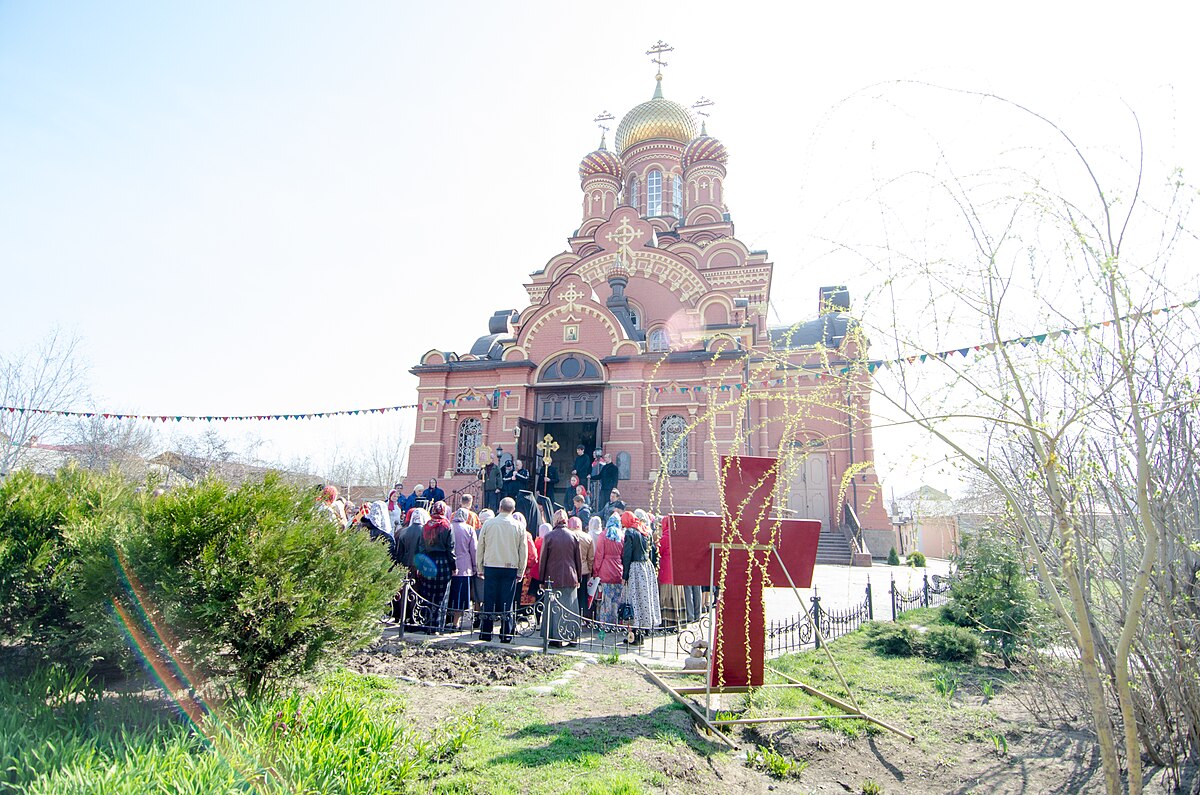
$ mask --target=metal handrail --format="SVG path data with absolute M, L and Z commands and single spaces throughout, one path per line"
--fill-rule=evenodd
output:
M 843 504 L 845 521 L 852 531 L 852 539 L 856 553 L 863 553 L 865 550 L 865 546 L 862 536 L 862 528 L 858 518 L 852 506 L 848 502 Z

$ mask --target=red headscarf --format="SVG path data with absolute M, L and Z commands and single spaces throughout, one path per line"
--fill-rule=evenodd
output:
M 430 544 L 435 541 L 439 532 L 450 529 L 450 524 L 446 517 L 448 506 L 444 501 L 438 501 L 430 507 L 430 521 L 425 524 L 423 528 L 423 536 L 426 543 Z
M 395 510 L 396 506 L 396 499 L 399 495 L 397 490 L 394 489 L 389 492 L 387 505 L 389 511 Z

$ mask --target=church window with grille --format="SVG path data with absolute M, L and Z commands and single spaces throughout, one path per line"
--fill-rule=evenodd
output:
M 476 461 L 476 451 L 483 443 L 482 422 L 476 418 L 466 418 L 460 423 L 458 431 L 456 465 L 456 472 L 461 473 L 474 473 L 478 468 Z
M 681 220 L 683 217 L 682 207 L 683 201 L 683 186 L 682 177 L 677 174 L 672 177 L 672 214 Z
M 640 209 L 639 194 L 639 184 L 636 177 L 631 177 L 628 185 L 627 194 L 627 203 L 636 210 Z
M 662 215 L 662 173 L 656 169 L 649 172 L 647 179 L 647 216 L 653 217 Z
M 664 352 L 670 350 L 670 341 L 668 333 L 665 329 L 660 327 L 650 331 L 647 337 L 647 347 L 650 352 Z
M 687 422 L 681 415 L 669 415 L 662 420 L 660 427 L 660 454 L 662 461 L 662 468 L 668 476 L 686 476 L 689 472 L 689 440 Z

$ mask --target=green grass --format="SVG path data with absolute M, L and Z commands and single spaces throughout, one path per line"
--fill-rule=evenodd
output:
M 26 792 L 38 795 L 120 795 L 149 792 L 194 793 L 303 793 L 315 795 L 362 793 L 584 792 L 599 795 L 660 791 L 670 780 L 650 762 L 688 744 L 704 755 L 720 750 L 697 737 L 687 713 L 673 704 L 600 718 L 572 718 L 580 701 L 577 697 L 534 696 L 522 691 L 481 691 L 477 704 L 457 709 L 440 723 L 413 720 L 421 714 L 422 688 L 411 688 L 377 677 L 340 672 L 317 681 L 309 690 L 278 698 L 231 702 L 195 727 L 164 701 L 103 693 L 88 680 L 53 669 L 22 680 L 0 680 L 0 792 Z
M 971 663 L 936 662 L 919 656 L 882 656 L 870 643 L 874 627 L 868 626 L 832 642 L 829 648 L 864 711 L 916 735 L 918 746 L 931 751 L 948 741 L 990 741 L 999 720 L 990 706 L 950 702 L 955 693 L 999 692 L 1012 678 L 1005 670 Z M 837 714 L 843 711 L 799 690 L 770 688 L 757 691 L 748 700 L 748 716 Z M 818 689 L 845 700 L 845 694 L 823 650 L 811 650 L 775 659 L 771 666 Z M 853 738 L 885 731 L 864 720 L 833 718 L 818 722 L 814 726 Z M 902 616 L 899 622 L 920 631 L 945 624 L 939 608 L 913 610 Z M 788 731 L 799 732 L 811 729 L 809 724 L 791 724 Z M 768 681 L 779 683 L 785 680 L 768 673 Z

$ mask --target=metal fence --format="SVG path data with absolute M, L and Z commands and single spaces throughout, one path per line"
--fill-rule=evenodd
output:
M 898 589 L 893 577 L 890 587 L 892 618 L 893 622 L 900 615 L 910 610 L 945 605 L 949 600 L 949 594 L 951 583 L 950 577 L 938 575 L 932 575 L 924 574 L 921 588 L 915 592 L 903 592 Z
M 490 624 L 489 637 L 497 637 L 503 642 L 519 639 L 527 646 L 531 640 L 547 652 L 553 647 L 568 647 L 601 655 L 635 651 L 642 656 L 658 658 L 686 657 L 696 640 L 708 640 L 711 630 L 711 611 L 705 609 L 698 620 L 691 622 L 668 622 L 656 627 L 637 626 L 631 622 L 608 623 L 570 609 L 562 603 L 553 587 L 538 587 L 533 604 L 515 604 L 511 609 L 491 612 L 472 608 L 459 611 L 450 609 L 445 601 L 435 604 L 419 593 L 414 581 L 405 581 L 397 597 L 399 603 L 397 629 L 402 638 L 412 634 L 444 636 L 459 639 L 479 639 Z
M 810 597 L 810 607 L 807 615 L 801 613 L 792 619 L 770 622 L 767 627 L 766 651 L 769 656 L 776 656 L 810 647 L 819 648 L 822 638 L 826 641 L 848 634 L 866 622 L 874 619 L 872 587 L 868 581 L 864 600 L 845 609 L 828 611 L 821 606 L 821 598 L 817 596 Z M 813 634 L 813 624 L 819 629 L 819 637 Z
M 668 622 L 656 627 L 637 626 L 631 622 L 607 623 L 599 620 L 588 611 L 570 610 L 551 587 L 539 588 L 531 603 L 496 612 L 471 609 L 457 611 L 449 609 L 445 601 L 436 605 L 420 594 L 412 581 L 406 581 L 397 597 L 404 620 L 396 622 L 401 637 L 411 634 L 450 636 L 459 639 L 479 639 L 490 623 L 492 630 L 487 636 L 498 636 L 503 643 L 520 638 L 523 645 L 538 644 L 545 653 L 552 648 L 566 647 L 602 655 L 629 652 L 652 658 L 678 658 L 688 656 L 695 641 L 709 641 L 712 628 L 712 608 L 705 608 L 698 620 L 690 622 Z M 822 640 L 829 641 L 848 634 L 875 618 L 872 587 L 868 580 L 862 600 L 844 609 L 825 610 L 818 595 L 810 598 L 810 608 L 792 618 L 767 623 L 765 650 L 769 657 L 819 647 Z M 948 603 L 951 578 L 939 575 L 923 575 L 921 587 L 915 592 L 900 591 L 893 578 L 889 587 L 892 620 L 909 610 Z M 819 637 L 813 633 L 813 624 L 819 628 Z

